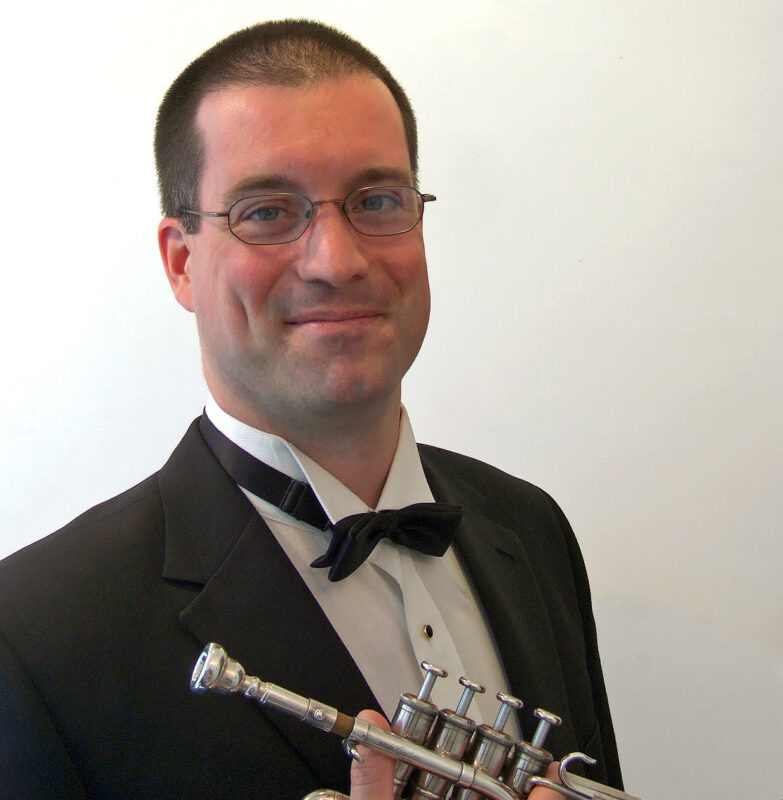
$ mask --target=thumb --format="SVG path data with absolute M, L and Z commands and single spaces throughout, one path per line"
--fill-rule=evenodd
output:
M 391 800 L 393 793 L 393 781 L 395 762 L 393 758 L 360 744 L 358 749 L 364 760 L 362 763 L 353 760 L 351 768 L 351 800 Z M 374 711 L 365 710 L 359 713 L 358 717 L 383 730 L 390 730 L 388 723 L 382 715 Z

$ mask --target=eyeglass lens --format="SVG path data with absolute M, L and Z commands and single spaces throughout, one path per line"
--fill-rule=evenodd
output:
M 276 194 L 241 199 L 229 209 L 228 223 L 234 235 L 247 243 L 256 244 L 273 244 L 293 241 L 301 236 L 309 225 L 314 212 L 314 207 L 326 201 L 312 202 L 303 196 L 292 194 Z M 345 213 L 352 226 L 361 233 L 370 236 L 384 236 L 402 233 L 411 229 L 421 220 L 423 205 L 420 193 L 411 187 L 403 186 L 362 188 L 349 194 L 341 203 Z

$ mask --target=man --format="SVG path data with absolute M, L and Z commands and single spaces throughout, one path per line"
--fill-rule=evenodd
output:
M 475 699 L 471 716 L 492 723 L 499 688 L 564 717 L 548 741 L 556 755 L 580 749 L 599 759 L 594 778 L 619 784 L 620 778 L 583 565 L 569 525 L 551 499 L 538 489 L 463 456 L 416 445 L 399 395 L 401 380 L 419 350 L 428 323 L 429 295 L 421 221 L 426 196 L 416 189 L 416 129 L 405 93 L 375 57 L 350 38 L 317 23 L 291 21 L 257 26 L 221 41 L 186 69 L 166 94 L 157 119 L 156 152 L 164 214 L 158 242 L 175 299 L 195 315 L 209 393 L 205 416 L 193 424 L 161 472 L 2 563 L 0 609 L 4 783 L 18 797 L 299 797 L 321 785 L 348 790 L 347 762 L 333 738 L 237 698 L 192 695 L 186 681 L 202 645 L 215 640 L 260 677 L 352 713 L 367 707 L 391 716 L 399 691 L 417 689 L 419 661 L 428 660 L 487 684 L 489 691 Z M 436 520 L 408 548 L 383 539 L 362 562 L 339 520 L 372 509 L 395 509 L 435 501 L 447 504 L 430 512 L 458 524 L 453 547 L 417 552 Z M 355 773 L 356 797 L 385 797 L 390 774 L 382 759 L 372 759 Z M 455 689 L 441 679 L 432 694 L 439 706 L 456 703 Z M 511 722 L 511 731 L 531 737 L 530 715 Z M 270 489 L 282 479 L 283 497 Z

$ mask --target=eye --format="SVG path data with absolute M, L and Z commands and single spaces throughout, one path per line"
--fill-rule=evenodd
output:
M 306 214 L 309 208 L 309 201 L 300 196 L 291 194 L 253 196 L 239 201 L 232 206 L 229 212 L 229 225 L 233 234 L 246 243 L 255 244 L 270 244 L 291 241 L 299 237 L 307 225 Z
M 400 208 L 401 204 L 401 199 L 398 191 L 390 189 L 373 189 L 359 194 L 355 199 L 352 208 L 353 212 L 383 212 L 385 213 L 392 212 Z
M 268 207 L 257 207 L 249 210 L 245 215 L 245 219 L 249 219 L 263 221 L 276 220 L 283 212 L 282 208 Z
M 241 211 L 241 221 L 245 222 L 272 222 L 279 221 L 287 217 L 295 216 L 299 213 L 295 203 L 282 200 L 275 199 L 251 204 Z
M 383 209 L 388 206 L 390 200 L 387 196 L 376 194 L 364 198 L 362 202 L 362 207 L 368 211 L 378 211 Z
M 308 204 L 306 200 L 298 196 L 281 194 L 252 197 L 239 201 L 232 206 L 229 216 L 230 223 L 234 226 L 241 226 L 252 225 L 259 226 L 292 224 L 294 220 L 299 220 Z

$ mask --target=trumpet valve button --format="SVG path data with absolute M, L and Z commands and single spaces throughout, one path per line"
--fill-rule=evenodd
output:
M 486 691 L 484 686 L 474 682 L 464 676 L 459 678 L 459 682 L 464 688 L 464 690 L 457 707 L 454 714 L 464 717 L 473 698 L 476 693 L 483 693 Z
M 423 661 L 420 666 L 424 670 L 426 674 L 420 690 L 417 696 L 419 700 L 428 700 L 436 679 L 439 677 L 447 677 L 448 672 L 444 669 Z
M 524 702 L 513 696 L 498 692 L 495 697 L 500 701 L 501 705 L 494 723 L 492 727 L 496 731 L 501 732 L 504 727 L 512 709 L 518 711 L 523 708 Z
M 542 748 L 545 740 L 551 727 L 558 726 L 562 723 L 561 718 L 554 714 L 545 710 L 539 708 L 534 710 L 534 715 L 540 720 L 532 738 L 530 744 L 536 748 Z

